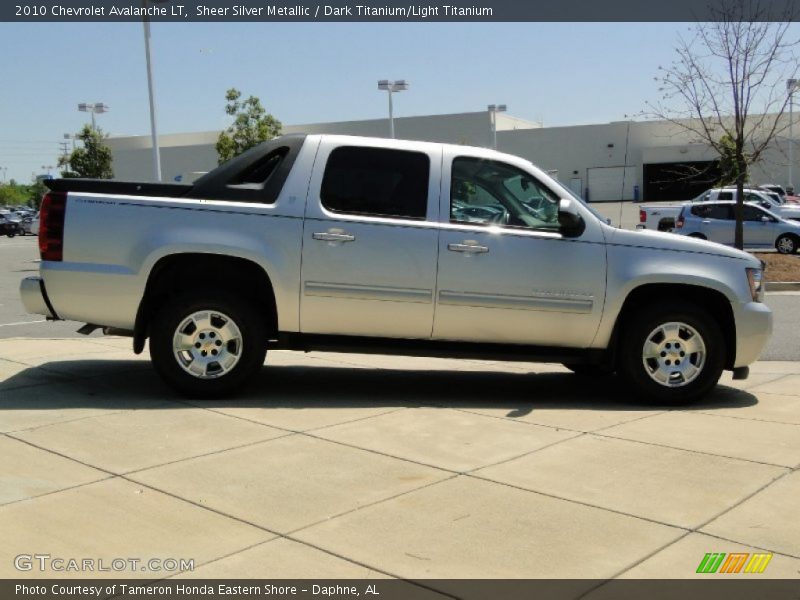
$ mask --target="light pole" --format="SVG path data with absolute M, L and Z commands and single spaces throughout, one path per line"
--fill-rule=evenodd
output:
M 408 90 L 409 83 L 405 80 L 398 80 L 394 81 L 384 80 L 378 80 L 378 89 L 384 91 L 388 91 L 389 105 L 390 138 L 394 139 L 395 135 L 393 113 L 392 93 Z
M 494 105 L 496 104 L 491 104 L 487 107 L 490 114 L 490 118 L 492 134 L 493 145 L 493 149 L 497 150 L 497 127 L 496 116 L 497 112 L 506 112 L 507 108 L 506 104 Z
M 155 104 L 155 96 L 153 80 L 151 54 L 150 42 L 151 36 L 149 15 L 147 13 L 147 6 L 148 0 L 142 0 L 142 5 L 144 9 L 143 23 L 145 47 L 146 65 L 148 85 L 151 132 L 153 171 L 156 181 L 161 181 L 162 177 L 159 145 L 158 141 Z M 153 4 L 166 1 L 168 0 L 149 0 Z
M 82 103 L 78 104 L 78 110 L 81 112 L 91 112 L 92 128 L 94 130 L 96 130 L 96 121 L 95 114 L 101 114 L 109 111 L 110 107 L 101 102 L 97 103 Z
M 78 135 L 76 135 L 68 133 L 64 133 L 63 135 L 63 139 L 68 140 L 72 140 L 72 150 L 74 151 L 76 147 L 75 142 L 76 139 L 80 139 Z
M 794 143 L 792 130 L 793 120 L 793 94 L 798 86 L 798 79 L 787 79 L 787 90 L 789 97 L 789 155 L 788 178 L 788 187 L 794 188 L 793 183 L 793 149 Z

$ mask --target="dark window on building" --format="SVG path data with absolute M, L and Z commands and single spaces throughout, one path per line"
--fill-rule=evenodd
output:
M 424 153 L 378 148 L 350 147 L 340 147 L 333 150 L 328 159 L 321 187 L 321 200 L 324 207 L 332 212 L 388 217 L 422 219 L 426 217 L 430 163 L 428 156 Z

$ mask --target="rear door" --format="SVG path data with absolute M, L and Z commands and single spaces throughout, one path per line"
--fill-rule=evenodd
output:
M 734 232 L 735 223 L 733 213 L 733 205 L 729 203 L 714 203 L 696 207 L 697 210 L 692 212 L 701 220 L 698 230 L 702 232 L 708 240 L 729 245 L 734 243 Z
M 353 141 L 346 138 L 322 138 L 310 184 L 304 227 L 301 277 L 300 328 L 303 333 L 426 339 L 431 337 L 434 310 L 433 297 L 436 280 L 438 204 L 441 162 L 441 145 L 405 142 Z

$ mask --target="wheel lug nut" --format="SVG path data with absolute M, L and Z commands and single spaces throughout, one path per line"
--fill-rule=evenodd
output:
M 201 352 L 201 355 L 204 357 L 208 356 L 207 355 L 207 353 L 205 350 Z
M 670 360 L 666 360 L 665 363 L 668 367 L 669 366 L 671 365 L 671 361 Z
M 221 346 L 222 344 L 223 343 L 219 340 L 218 340 L 215 342 L 216 346 Z
M 205 339 L 205 334 L 201 333 L 199 336 L 200 339 Z
M 211 351 L 212 355 L 216 356 L 218 354 L 217 350 L 213 350 Z
M 195 347 L 199 349 L 201 346 L 201 345 L 199 342 L 195 344 Z
M 214 337 L 215 339 L 215 333 L 213 332 L 212 331 L 209 335 L 209 337 L 213 339 Z
M 680 360 L 676 360 L 675 363 L 675 365 L 680 365 Z
M 667 353 L 663 351 L 660 353 L 661 357 L 666 357 Z
M 671 348 L 671 344 L 669 343 L 667 343 L 666 346 L 667 349 L 670 349 Z
M 680 354 L 680 357 L 684 357 L 685 356 L 685 352 L 682 351 L 678 354 Z

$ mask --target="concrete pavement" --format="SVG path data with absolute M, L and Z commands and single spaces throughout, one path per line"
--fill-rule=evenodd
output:
M 448 578 L 691 578 L 706 552 L 773 552 L 765 577 L 800 577 L 800 528 L 796 516 L 800 485 L 800 363 L 757 362 L 748 381 L 732 382 L 729 376 L 703 404 L 677 409 L 628 403 L 613 381 L 583 380 L 559 366 L 316 353 L 271 352 L 256 386 L 231 401 L 194 401 L 177 398 L 159 382 L 145 356 L 134 357 L 125 338 L 89 338 L 56 340 L 0 339 L 0 448 L 5 462 L 0 489 L 0 577 L 78 577 L 87 573 L 18 572 L 13 557 L 27 552 L 79 558 L 178 558 L 195 560 L 191 577 Z M 176 575 L 176 571 L 129 571 L 122 576 L 157 578 Z

